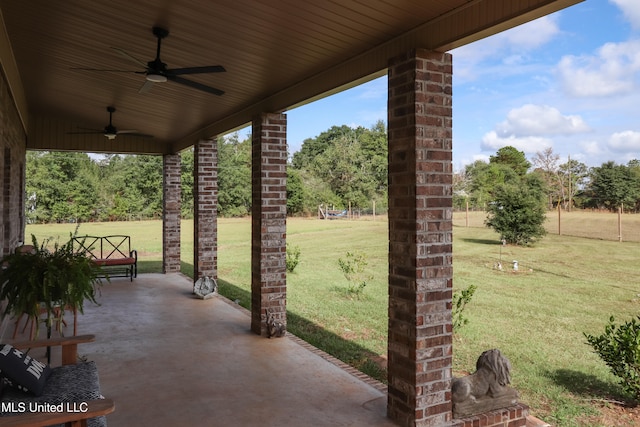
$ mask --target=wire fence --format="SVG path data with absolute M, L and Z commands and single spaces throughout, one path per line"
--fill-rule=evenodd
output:
M 547 233 L 553 234 L 605 240 L 631 242 L 640 242 L 640 214 L 630 213 L 619 214 L 606 211 L 576 210 L 569 212 L 563 210 L 547 212 L 547 219 L 544 225 Z M 484 227 L 487 213 L 483 211 L 454 211 L 453 216 L 453 225 L 461 227 Z

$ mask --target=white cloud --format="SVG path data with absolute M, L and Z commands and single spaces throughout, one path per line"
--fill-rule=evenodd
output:
M 511 146 L 525 153 L 532 154 L 543 150 L 550 147 L 553 145 L 551 140 L 546 138 L 536 136 L 518 137 L 514 135 L 511 135 L 504 137 L 499 136 L 495 131 L 491 131 L 483 136 L 481 146 L 483 150 L 487 150 L 496 151 L 501 148 L 507 146 Z
M 640 3 L 636 0 L 609 0 L 618 6 L 622 10 L 625 17 L 635 28 L 640 28 Z
M 562 115 L 558 109 L 549 106 L 539 105 L 527 104 L 519 108 L 513 109 L 509 112 L 505 121 L 499 124 L 496 128 L 499 134 L 504 135 L 526 136 L 529 135 L 566 135 L 587 132 L 591 130 L 581 117 L 576 115 Z
M 480 154 L 476 154 L 472 156 L 473 162 L 480 160 L 480 161 L 489 162 L 490 158 L 490 156 L 488 155 Z
M 545 16 L 529 22 L 502 33 L 496 36 L 506 39 L 505 43 L 515 48 L 519 51 L 524 50 L 530 50 L 541 46 L 551 41 L 554 37 L 560 33 L 557 23 L 557 15 Z
M 640 68 L 640 40 L 632 40 L 627 42 L 615 43 L 607 43 L 597 50 L 595 55 L 586 55 L 578 56 L 568 55 L 563 57 L 559 63 L 558 70 L 562 84 L 566 92 L 574 96 L 583 97 L 593 96 L 597 97 L 628 93 L 636 87 L 636 82 Z
M 591 155 L 598 155 L 602 153 L 604 151 L 600 148 L 600 144 L 596 141 L 592 140 L 588 141 L 584 141 L 579 144 L 579 145 L 584 153 Z
M 483 136 L 481 146 L 483 150 L 495 151 L 505 146 L 511 146 L 527 154 L 533 154 L 553 147 L 553 140 L 548 136 L 574 135 L 587 132 L 591 130 L 582 118 L 576 115 L 564 115 L 556 108 L 544 105 L 527 104 L 509 111 L 505 120 L 497 125 L 494 130 L 488 132 Z
M 618 132 L 611 135 L 607 144 L 610 149 L 615 151 L 622 152 L 630 152 L 632 151 L 638 153 L 640 152 L 640 132 L 630 131 L 624 131 L 622 132 Z
M 512 66 L 525 63 L 527 53 L 548 43 L 556 36 L 561 33 L 557 23 L 557 15 L 546 16 L 500 33 L 461 47 L 452 51 L 454 58 L 454 77 L 463 80 L 476 80 L 483 71 L 495 73 L 495 69 L 491 71 L 477 65 L 489 59 L 501 62 L 502 66 Z M 513 72 L 514 68 L 508 68 L 504 70 Z

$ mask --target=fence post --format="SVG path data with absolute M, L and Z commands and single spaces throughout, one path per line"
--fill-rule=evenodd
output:
M 560 204 L 559 202 L 557 207 L 558 209 L 558 235 L 561 235 L 561 209 Z
M 466 208 L 465 223 L 465 227 L 469 227 L 469 203 L 467 198 L 466 203 Z
M 621 242 L 623 241 L 622 234 L 622 223 L 621 219 L 622 209 L 621 205 L 618 209 L 618 234 L 619 242 Z

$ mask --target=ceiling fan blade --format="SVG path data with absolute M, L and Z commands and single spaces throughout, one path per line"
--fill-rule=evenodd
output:
M 167 72 L 168 74 L 179 75 L 192 74 L 207 73 L 211 73 L 226 72 L 225 67 L 218 65 L 216 66 L 212 66 L 192 67 L 173 69 L 168 69 Z
M 145 82 L 139 90 L 138 93 L 142 94 L 147 93 L 149 92 L 154 84 L 154 82 L 147 80 L 145 80 Z
M 225 92 L 219 89 L 213 88 L 209 86 L 196 82 L 179 77 L 172 75 L 167 75 L 168 79 L 177 83 L 187 86 L 212 94 L 219 95 L 223 95 Z
M 125 58 L 136 63 L 146 69 L 148 64 L 134 57 L 122 49 L 114 47 L 111 48 L 115 50 L 119 53 Z

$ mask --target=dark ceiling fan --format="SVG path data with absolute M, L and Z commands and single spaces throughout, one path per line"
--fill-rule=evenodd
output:
M 152 31 L 157 39 L 157 45 L 156 58 L 146 63 L 139 60 L 120 48 L 113 48 L 126 58 L 143 67 L 145 71 L 107 70 L 80 68 L 75 68 L 81 70 L 94 71 L 131 72 L 145 75 L 146 81 L 140 89 L 139 93 L 147 93 L 155 83 L 162 83 L 168 80 L 208 93 L 218 95 L 224 94 L 224 91 L 181 77 L 184 75 L 225 72 L 225 68 L 220 65 L 168 69 L 166 64 L 160 59 L 161 45 L 161 41 L 169 35 L 169 30 L 159 27 L 153 27 Z
M 128 135 L 140 137 L 152 137 L 152 135 L 145 134 L 139 133 L 135 130 L 119 130 L 113 125 L 112 120 L 112 116 L 116 109 L 112 106 L 108 106 L 107 110 L 109 113 L 109 123 L 103 130 L 91 129 L 83 129 L 82 131 L 72 132 L 67 133 L 70 134 L 103 134 L 106 138 L 110 140 L 114 140 L 118 135 Z

